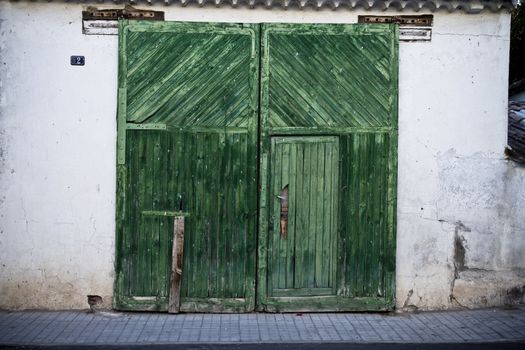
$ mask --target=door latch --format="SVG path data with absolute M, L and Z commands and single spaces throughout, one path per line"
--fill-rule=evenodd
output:
M 282 190 L 279 196 L 276 196 L 279 198 L 280 202 L 280 233 L 282 237 L 287 238 L 288 213 L 288 185 L 286 185 Z

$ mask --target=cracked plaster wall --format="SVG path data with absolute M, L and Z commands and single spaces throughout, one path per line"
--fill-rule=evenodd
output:
M 86 36 L 81 33 L 81 5 L 0 2 L 0 308 L 87 308 L 86 294 L 101 295 L 107 307 L 112 293 L 114 248 L 117 36 Z M 474 15 L 437 13 L 435 17 L 432 42 L 400 43 L 399 164 L 397 276 L 397 307 L 431 309 L 502 304 L 508 301 L 509 289 L 523 285 L 525 219 L 519 208 L 524 208 L 525 171 L 502 159 L 506 141 L 506 95 L 510 16 L 506 13 Z M 237 9 L 158 6 L 158 10 L 166 11 L 166 20 L 251 22 L 355 23 L 360 12 L 321 10 Z M 86 67 L 69 66 L 69 55 L 86 55 Z M 519 298 L 521 291 L 514 290 L 515 301 Z

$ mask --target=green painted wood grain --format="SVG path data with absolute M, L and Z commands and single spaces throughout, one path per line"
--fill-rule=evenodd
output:
M 128 50 L 127 95 L 128 107 L 127 120 L 134 122 L 160 123 L 181 126 L 187 125 L 215 127 L 219 126 L 246 127 L 251 114 L 250 100 L 238 97 L 249 95 L 252 88 L 249 66 L 252 59 L 252 35 L 245 30 L 234 34 L 212 29 L 208 32 L 194 33 L 175 31 L 169 32 L 155 31 L 152 27 L 150 31 L 131 31 L 128 36 L 128 45 L 136 49 Z
M 171 255 L 172 229 L 170 212 L 161 211 L 169 202 L 178 204 L 177 197 L 182 196 L 185 211 L 190 213 L 187 217 L 187 230 L 185 240 L 185 269 L 183 276 L 182 298 L 242 298 L 245 294 L 245 283 L 247 271 L 244 265 L 248 255 L 247 246 L 249 220 L 254 220 L 256 215 L 250 215 L 250 209 L 254 211 L 254 203 L 248 203 L 250 190 L 254 191 L 254 181 L 250 181 L 246 176 L 249 160 L 247 153 L 248 134 L 197 134 L 181 132 L 177 133 L 158 130 L 129 130 L 127 143 L 133 152 L 137 144 L 139 151 L 128 153 L 127 171 L 137 176 L 129 178 L 135 191 L 128 190 L 127 194 L 136 204 L 124 220 L 138 223 L 137 229 L 128 231 L 128 237 L 137 243 L 129 248 L 126 256 L 132 275 L 129 283 L 128 296 L 167 296 L 169 271 L 166 267 Z M 184 168 L 189 170 L 182 176 L 177 176 L 177 182 L 169 180 L 171 175 Z
M 182 210 L 187 216 L 184 263 L 181 293 L 183 310 L 232 312 L 246 311 L 254 307 L 256 200 L 256 171 L 259 57 L 259 26 L 191 23 L 150 23 L 138 21 L 122 21 L 120 25 L 119 48 L 119 122 L 118 149 L 125 152 L 119 156 L 118 189 L 118 209 L 117 276 L 115 306 L 122 309 L 137 310 L 165 310 L 167 306 L 173 228 L 171 215 Z
M 269 100 L 268 109 L 268 122 L 270 127 L 294 127 L 298 126 L 319 127 L 372 127 L 387 126 L 391 124 L 392 113 L 390 99 L 393 92 L 388 88 L 392 80 L 390 47 L 392 40 L 392 31 L 384 31 L 380 32 L 347 26 L 341 30 L 332 26 L 320 26 L 299 25 L 287 27 L 285 32 L 274 27 L 266 31 L 270 69 L 268 89 Z
M 255 279 L 257 267 L 257 310 L 277 311 L 382 310 L 391 308 L 395 297 L 395 214 L 397 170 L 397 27 L 387 25 L 264 25 L 261 38 L 258 25 L 124 22 L 120 24 L 118 131 L 117 144 L 117 246 L 115 307 L 132 310 L 163 310 L 167 309 L 168 248 L 171 244 L 170 216 L 142 215 L 146 212 L 178 211 L 179 197 L 183 198 L 185 212 L 189 212 L 185 265 L 189 270 L 183 279 L 182 310 L 209 312 L 235 312 L 252 310 L 255 305 Z M 339 143 L 339 151 L 332 153 L 319 143 L 304 141 L 304 145 L 291 145 L 280 153 L 282 170 L 278 181 L 294 184 L 289 197 L 302 199 L 295 208 L 289 230 L 304 232 L 300 239 L 271 243 L 279 221 L 274 216 L 272 190 L 275 180 L 270 139 L 284 135 L 312 140 L 311 136 L 336 137 Z M 260 188 L 258 242 L 256 236 L 257 154 L 260 148 Z M 329 239 L 318 229 L 328 226 L 338 234 L 337 239 Z M 306 250 L 298 254 L 306 270 L 296 270 L 297 245 Z M 321 176 L 321 169 L 334 168 L 333 177 Z M 318 194 L 338 192 L 338 202 Z M 257 134 L 259 109 L 262 115 L 259 139 Z M 306 210 L 310 214 L 295 220 L 297 213 Z M 311 213 L 310 208 L 319 200 L 322 205 Z M 271 296 L 273 287 L 279 293 L 288 297 Z M 154 299 L 132 299 L 136 295 Z M 295 298 L 288 290 L 298 290 Z M 274 266 L 279 275 L 272 277 Z M 306 170 L 309 176 L 298 176 Z
M 330 277 L 335 260 L 335 253 L 330 249 L 331 245 L 337 238 L 335 225 L 338 196 L 336 183 L 338 176 L 338 137 L 276 137 L 272 139 L 271 166 L 271 187 L 272 191 L 270 208 L 272 228 L 270 232 L 270 243 L 268 253 L 271 262 L 269 268 L 269 286 L 273 295 L 274 291 L 295 289 L 303 296 L 308 289 L 314 296 L 317 288 L 332 288 Z M 280 201 L 278 197 L 286 185 L 289 192 L 288 235 L 284 238 L 280 232 Z M 325 180 L 329 185 L 325 188 Z
M 336 311 L 385 310 L 393 307 L 395 295 L 395 208 L 397 161 L 398 28 L 388 25 L 320 25 L 264 24 L 262 28 L 261 119 L 261 185 L 259 233 L 259 274 L 267 273 L 269 278 L 259 277 L 259 310 L 274 311 Z M 314 272 L 298 271 L 297 277 L 307 285 L 332 285 L 332 296 L 308 296 L 303 292 L 295 296 L 282 297 L 292 289 L 274 289 L 281 279 L 271 277 L 276 265 L 280 273 L 285 273 L 275 262 L 273 243 L 277 225 L 272 221 L 277 213 L 272 205 L 275 177 L 272 167 L 275 163 L 271 139 L 299 136 L 303 138 L 332 135 L 339 140 L 339 151 L 331 158 L 325 149 L 322 161 L 318 160 L 314 163 L 305 160 L 320 152 L 320 143 L 297 155 L 303 176 L 297 178 L 295 185 L 298 193 L 308 199 L 297 205 L 296 211 L 320 197 L 323 205 L 305 220 L 296 220 L 294 231 L 304 231 L 311 226 L 317 229 L 327 223 L 326 212 L 336 211 L 337 215 L 331 224 L 337 232 L 336 239 L 317 238 L 308 234 L 294 245 L 316 251 L 316 255 L 310 256 L 301 252 L 295 255 L 297 259 L 308 266 L 317 266 Z M 319 168 L 330 168 L 332 159 L 338 164 L 338 176 L 334 178 L 319 175 Z M 332 206 L 329 199 L 318 194 L 333 185 L 339 199 Z M 305 184 L 311 188 L 304 192 Z M 313 178 L 308 172 L 317 174 Z M 319 273 L 328 270 L 329 274 Z

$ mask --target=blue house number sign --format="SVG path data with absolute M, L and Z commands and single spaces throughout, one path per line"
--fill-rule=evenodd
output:
M 85 57 L 83 56 L 71 56 L 70 61 L 71 65 L 84 66 L 85 64 Z

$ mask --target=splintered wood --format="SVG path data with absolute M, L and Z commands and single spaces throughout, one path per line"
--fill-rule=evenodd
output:
M 182 216 L 178 216 L 174 218 L 174 232 L 172 252 L 171 283 L 168 312 L 171 313 L 179 313 L 180 309 L 180 294 L 182 275 L 183 250 L 184 244 L 184 228 L 185 218 Z

